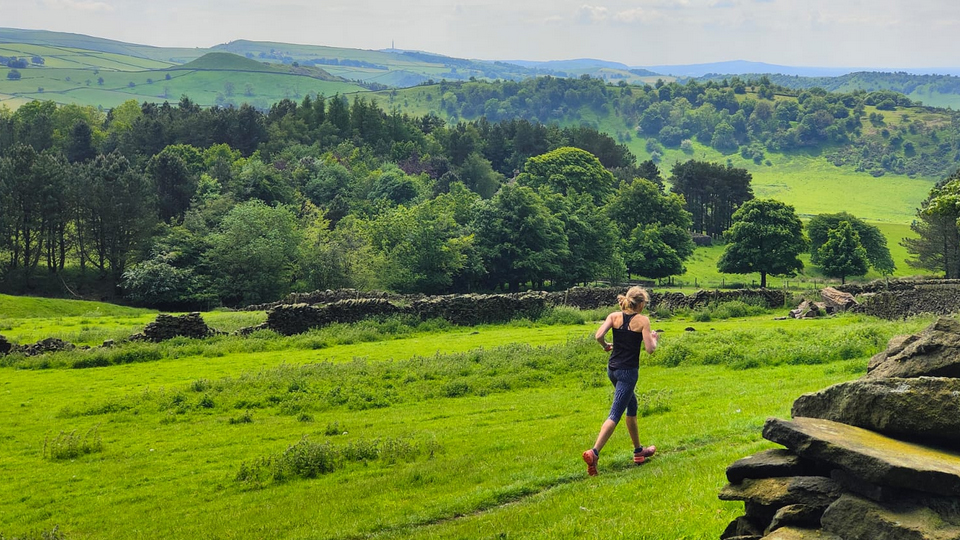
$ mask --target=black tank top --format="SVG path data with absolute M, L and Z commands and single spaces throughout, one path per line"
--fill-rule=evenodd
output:
M 609 369 L 635 369 L 639 368 L 639 357 L 643 339 L 642 332 L 633 331 L 629 329 L 630 322 L 637 313 L 629 315 L 621 312 L 623 320 L 620 328 L 612 328 L 613 338 L 613 348 L 610 355 L 609 364 Z

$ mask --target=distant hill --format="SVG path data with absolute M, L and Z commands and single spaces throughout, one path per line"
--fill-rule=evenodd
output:
M 519 81 L 545 75 L 563 78 L 589 77 L 612 83 L 641 85 L 695 78 L 718 79 L 736 75 L 744 78 L 766 74 L 779 86 L 800 89 L 818 87 L 833 91 L 893 90 L 930 106 L 960 108 L 959 68 L 919 69 L 885 73 L 844 68 L 798 67 L 740 60 L 727 62 L 684 65 L 628 66 L 622 63 L 590 58 L 547 61 L 489 61 L 449 57 L 429 52 L 395 49 L 367 50 L 315 45 L 238 40 L 208 48 L 166 48 L 135 44 L 72 33 L 0 28 L 0 104 L 16 107 L 33 99 L 48 99 L 63 103 L 87 104 L 109 108 L 129 99 L 162 102 L 186 94 L 202 105 L 237 105 L 246 101 L 265 108 L 282 98 L 299 99 L 308 93 L 331 94 L 414 87 L 431 81 L 506 80 Z M 12 59 L 30 60 L 15 81 L 4 64 Z M 214 77 L 212 71 L 231 73 Z
M 812 67 L 780 65 L 740 60 L 721 62 L 697 64 L 640 66 L 640 68 L 684 78 L 688 77 L 695 78 L 718 75 L 733 75 L 764 74 L 806 77 L 839 77 L 853 73 L 862 72 L 895 72 L 913 75 L 947 75 L 960 76 L 960 67 L 918 68 L 897 69 L 891 68 L 839 67 Z
M 787 66 L 740 60 L 722 62 L 684 65 L 667 65 L 637 66 L 658 73 L 673 75 L 677 77 L 702 77 L 710 74 L 727 75 L 737 75 L 749 73 L 772 73 L 788 75 L 809 76 L 821 76 L 830 77 L 843 75 L 858 70 L 853 68 L 835 68 Z
M 594 68 L 611 68 L 615 69 L 628 70 L 629 68 L 626 64 L 594 59 L 574 59 L 570 60 L 536 61 L 510 60 L 506 62 L 525 67 L 547 69 L 560 71 L 569 70 L 580 70 Z
M 757 80 L 764 76 L 776 85 L 799 90 L 819 88 L 832 92 L 851 92 L 859 89 L 868 92 L 887 90 L 904 94 L 911 99 L 929 106 L 960 109 L 960 77 L 949 75 L 921 75 L 902 72 L 855 72 L 836 77 L 804 77 L 765 73 L 752 73 L 737 75 L 743 80 Z M 731 76 L 713 74 L 698 78 L 699 81 L 722 80 Z

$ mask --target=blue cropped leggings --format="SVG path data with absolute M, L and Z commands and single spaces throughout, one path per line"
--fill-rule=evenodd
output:
M 634 392 L 638 379 L 638 369 L 620 369 L 616 370 L 608 368 L 608 376 L 615 389 L 614 398 L 609 417 L 613 421 L 618 423 L 625 411 L 628 416 L 637 416 L 638 404 L 636 396 Z

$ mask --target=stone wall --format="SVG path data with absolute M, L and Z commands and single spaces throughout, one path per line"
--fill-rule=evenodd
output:
M 909 539 L 928 540 L 960 539 L 960 400 L 960 323 L 952 319 L 941 319 L 917 335 L 893 338 L 885 351 L 872 358 L 866 375 L 858 380 L 840 384 L 797 398 L 791 412 L 792 420 L 769 418 L 763 429 L 763 437 L 784 447 L 741 459 L 727 469 L 728 484 L 720 493 L 721 500 L 744 501 L 744 514 L 731 523 L 719 538 L 745 540 L 808 538 L 847 540 Z
M 858 311 L 870 315 L 890 320 L 902 319 L 913 315 L 926 314 L 946 315 L 960 312 L 960 281 L 954 280 L 943 280 L 932 282 L 920 282 L 907 287 L 878 292 L 867 293 L 860 295 L 860 304 Z
M 880 279 L 865 283 L 853 283 L 837 286 L 836 289 L 855 295 L 893 291 L 897 291 L 912 290 L 920 286 L 935 285 L 942 285 L 960 287 L 960 280 L 956 279 Z
M 158 342 L 180 336 L 192 338 L 203 338 L 214 335 L 216 331 L 208 327 L 198 311 L 180 316 L 175 316 L 164 314 L 158 315 L 154 322 L 147 324 L 142 333 L 136 334 L 129 338 L 134 341 L 139 340 Z
M 245 329 L 244 334 L 262 328 L 268 328 L 285 335 L 292 335 L 329 324 L 354 322 L 367 318 L 377 318 L 398 314 L 410 315 L 422 320 L 442 318 L 454 324 L 467 325 L 502 322 L 522 318 L 537 319 L 548 308 L 554 306 L 570 306 L 584 309 L 611 308 L 616 305 L 617 295 L 625 293 L 626 288 L 575 288 L 560 292 L 531 292 L 515 294 L 485 295 L 476 294 L 432 296 L 378 296 L 373 298 L 341 299 L 326 303 L 303 303 L 278 305 L 268 310 L 266 325 Z M 778 290 L 742 290 L 738 291 L 701 291 L 689 296 L 678 293 L 651 293 L 651 306 L 665 306 L 670 309 L 694 308 L 713 303 L 720 303 L 735 300 L 758 300 L 771 307 L 782 307 L 785 301 L 783 292 Z M 326 291 L 292 297 L 297 299 L 318 300 L 341 298 L 335 291 Z
M 399 314 L 411 315 L 421 320 L 442 318 L 454 324 L 471 325 L 509 321 L 518 318 L 538 318 L 548 306 L 547 293 L 526 293 L 515 295 L 455 295 L 428 297 L 406 304 L 396 303 L 383 299 L 340 300 L 324 305 L 299 304 L 278 306 L 269 311 L 264 327 L 285 335 L 291 335 L 335 323 L 348 323 L 370 318 L 379 318 Z

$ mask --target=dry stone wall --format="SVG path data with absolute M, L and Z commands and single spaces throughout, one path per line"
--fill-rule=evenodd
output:
M 593 309 L 616 306 L 617 295 L 625 293 L 626 288 L 574 288 L 563 292 L 531 292 L 515 294 L 482 295 L 476 294 L 433 296 L 399 296 L 377 295 L 371 298 L 355 298 L 341 299 L 343 295 L 351 296 L 357 291 L 349 290 L 342 295 L 331 291 L 296 296 L 291 298 L 311 300 L 338 299 L 328 303 L 310 303 L 282 304 L 269 309 L 265 325 L 245 329 L 243 334 L 262 328 L 268 328 L 284 335 L 292 335 L 333 323 L 355 322 L 367 318 L 377 318 L 398 314 L 410 315 L 422 320 L 442 318 L 454 324 L 467 325 L 502 322 L 520 318 L 536 319 L 548 308 L 554 306 L 570 306 L 582 309 Z M 777 290 L 743 290 L 739 291 L 700 291 L 690 296 L 679 293 L 651 293 L 651 306 L 664 306 L 670 309 L 693 308 L 713 303 L 753 299 L 760 301 L 771 307 L 780 307 L 785 303 L 784 292 Z
M 214 335 L 216 331 L 208 327 L 198 311 L 180 316 L 175 316 L 164 314 L 158 315 L 155 321 L 146 325 L 142 333 L 131 336 L 130 340 L 141 340 L 159 342 L 179 336 L 194 338 L 202 338 Z
M 721 500 L 744 501 L 744 514 L 735 519 L 721 535 L 720 539 L 771 540 L 790 538 L 812 538 L 846 540 L 960 540 L 960 336 L 960 323 L 952 319 L 940 319 L 917 335 L 893 338 L 885 351 L 872 358 L 866 375 L 858 380 L 840 384 L 797 398 L 791 412 L 792 420 L 769 418 L 763 429 L 763 437 L 784 447 L 741 459 L 727 469 L 728 484 L 720 493 Z

